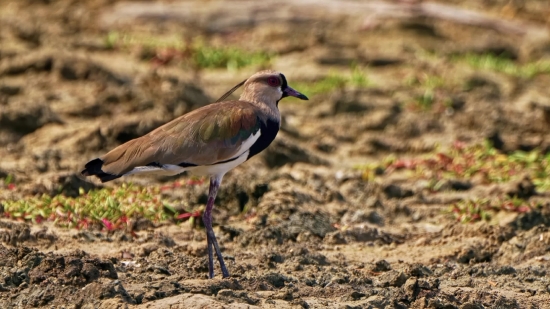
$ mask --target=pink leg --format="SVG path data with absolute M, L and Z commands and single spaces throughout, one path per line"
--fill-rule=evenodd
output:
M 222 273 L 223 278 L 229 277 L 229 273 L 226 267 L 215 235 L 212 226 L 212 211 L 214 206 L 214 202 L 223 177 L 223 175 L 218 175 L 210 177 L 210 183 L 208 199 L 205 211 L 203 215 L 203 222 L 206 228 L 207 236 L 207 244 L 209 264 L 209 278 L 214 278 L 214 272 L 213 251 L 215 250 L 220 266 Z

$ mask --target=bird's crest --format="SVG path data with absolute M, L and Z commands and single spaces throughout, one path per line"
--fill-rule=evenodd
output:
M 224 101 L 224 100 L 239 88 L 245 84 L 248 79 L 245 79 L 245 80 L 241 82 L 235 86 L 227 92 L 217 100 L 214 102 L 216 103 Z

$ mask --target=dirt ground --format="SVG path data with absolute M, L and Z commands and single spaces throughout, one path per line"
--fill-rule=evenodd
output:
M 85 162 L 182 114 L 212 101 L 261 67 L 252 65 L 238 70 L 196 67 L 185 63 L 185 53 L 175 53 L 171 47 L 145 48 L 140 40 L 188 41 L 200 36 L 207 44 L 235 46 L 277 54 L 267 66 L 283 72 L 293 87 L 311 97 L 307 103 L 287 98 L 280 105 L 283 121 L 282 130 L 267 151 L 229 173 L 224 179 L 214 215 L 215 229 L 232 277 L 207 279 L 206 237 L 201 224 L 136 222 L 135 234 L 94 230 L 62 229 L 49 222 L 37 224 L 0 219 L 0 308 L 486 308 L 550 308 L 550 195 L 546 192 L 530 192 L 526 197 L 542 206 L 527 213 L 503 212 L 490 222 L 460 223 L 447 211 L 452 204 L 464 199 L 502 196 L 525 188 L 525 182 L 494 184 L 473 180 L 466 186 L 449 184 L 448 190 L 429 191 L 425 183 L 402 173 L 380 173 L 375 179 L 367 178 L 358 166 L 381 162 L 390 155 L 412 159 L 459 142 L 472 145 L 490 139 L 501 152 L 535 149 L 550 150 L 550 73 L 528 79 L 456 64 L 453 57 L 468 54 L 502 54 L 520 64 L 550 57 L 550 4 L 546 1 L 443 1 L 448 5 L 518 22 L 519 32 L 484 25 L 470 26 L 430 16 L 415 17 L 356 11 L 352 14 L 331 9 L 289 10 L 268 2 L 269 11 L 258 10 L 253 20 L 236 1 L 218 2 L 185 1 L 184 12 L 148 10 L 153 16 L 137 19 L 124 8 L 151 2 L 44 0 L 0 1 L 0 6 L 0 179 L 13 174 L 16 189 L 0 186 L 0 215 L 3 201 L 22 199 L 42 194 L 75 194 L 80 186 L 88 190 L 103 186 L 77 176 Z M 332 74 L 353 75 L 358 66 L 367 72 L 368 86 L 349 85 L 312 96 L 297 85 L 312 85 Z M 181 207 L 198 208 L 205 200 L 207 182 L 163 191 L 162 197 Z M 414 102 L 424 94 L 425 76 L 435 76 L 439 84 L 432 107 L 422 110 Z M 142 186 L 174 183 L 178 178 L 130 178 L 107 184 L 115 187 L 127 180 Z M 169 8 L 179 2 L 164 1 Z

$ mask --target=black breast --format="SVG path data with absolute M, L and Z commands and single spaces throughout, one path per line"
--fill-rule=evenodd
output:
M 275 138 L 279 130 L 280 126 L 280 122 L 268 118 L 265 122 L 259 119 L 260 126 L 260 130 L 261 134 L 257 141 L 251 146 L 249 153 L 248 160 L 268 147 Z

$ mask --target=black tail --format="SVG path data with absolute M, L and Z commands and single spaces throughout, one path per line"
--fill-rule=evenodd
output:
M 92 176 L 92 175 L 96 176 L 100 179 L 102 183 L 110 181 L 118 178 L 122 176 L 120 175 L 115 175 L 106 173 L 102 171 L 102 167 L 104 162 L 101 159 L 97 158 L 95 159 L 90 161 L 85 165 L 85 169 L 81 172 L 82 175 L 87 176 Z

